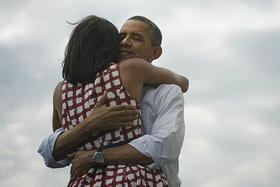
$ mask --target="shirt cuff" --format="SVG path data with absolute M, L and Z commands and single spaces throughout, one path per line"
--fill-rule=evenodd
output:
M 151 158 L 154 162 L 146 166 L 152 169 L 154 169 L 159 168 L 160 156 L 159 157 L 161 150 L 161 146 L 160 142 L 150 135 L 144 135 L 130 142 L 129 145 L 133 146 L 136 149 L 143 154 Z
M 59 129 L 58 129 L 52 134 L 44 139 L 40 145 L 37 152 L 43 157 L 44 161 L 46 166 L 52 168 L 61 168 L 70 165 L 70 161 L 68 158 L 58 161 L 56 161 L 53 157 L 52 153 L 53 153 L 54 146 L 59 135 L 64 132 L 62 128 L 61 128 Z

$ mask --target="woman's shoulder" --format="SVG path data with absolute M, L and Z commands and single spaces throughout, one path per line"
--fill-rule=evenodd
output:
M 145 60 L 141 58 L 131 58 L 124 60 L 119 62 L 119 63 L 122 68 L 123 69 L 136 70 L 136 71 L 140 69 L 144 66 L 147 65 L 148 62 Z
M 61 93 L 62 87 L 64 83 L 64 80 L 63 80 L 59 82 L 58 83 L 55 88 L 54 90 L 54 94 L 58 94 Z

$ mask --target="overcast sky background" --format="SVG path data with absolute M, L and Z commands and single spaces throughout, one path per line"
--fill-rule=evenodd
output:
M 161 28 L 163 35 L 163 56 L 153 63 L 189 77 L 191 87 L 185 97 L 185 112 L 186 134 L 180 158 L 180 175 L 182 186 L 199 187 L 273 187 L 280 186 L 280 152 L 279 148 L 280 122 L 280 54 L 280 0 L 177 0 L 173 1 L 153 0 L 128 0 L 108 1 L 87 0 L 77 1 L 71 0 L 49 1 L 37 0 L 0 0 L 0 148 L 0 186 L 58 187 L 66 186 L 69 176 L 69 168 L 59 169 L 50 169 L 45 167 L 42 159 L 36 151 L 42 139 L 51 133 L 52 96 L 55 86 L 61 79 L 61 64 L 65 47 L 73 27 L 67 24 L 66 21 L 75 22 L 88 15 L 93 14 L 107 18 L 119 28 L 126 19 L 134 15 L 143 15 L 151 19 Z

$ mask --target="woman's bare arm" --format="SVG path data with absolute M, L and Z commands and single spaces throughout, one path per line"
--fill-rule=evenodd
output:
M 189 83 L 188 79 L 167 69 L 155 66 L 148 62 L 142 59 L 136 58 L 132 58 L 121 62 L 122 66 L 125 66 L 126 70 L 129 70 L 132 78 L 132 76 L 138 80 L 138 81 L 135 82 L 141 82 L 144 84 L 175 84 L 179 86 L 180 86 L 182 91 L 185 92 L 188 90 Z

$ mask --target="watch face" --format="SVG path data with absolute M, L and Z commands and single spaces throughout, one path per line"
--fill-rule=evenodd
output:
M 104 164 L 104 156 L 102 152 L 96 152 L 95 157 L 95 162 L 98 164 Z

